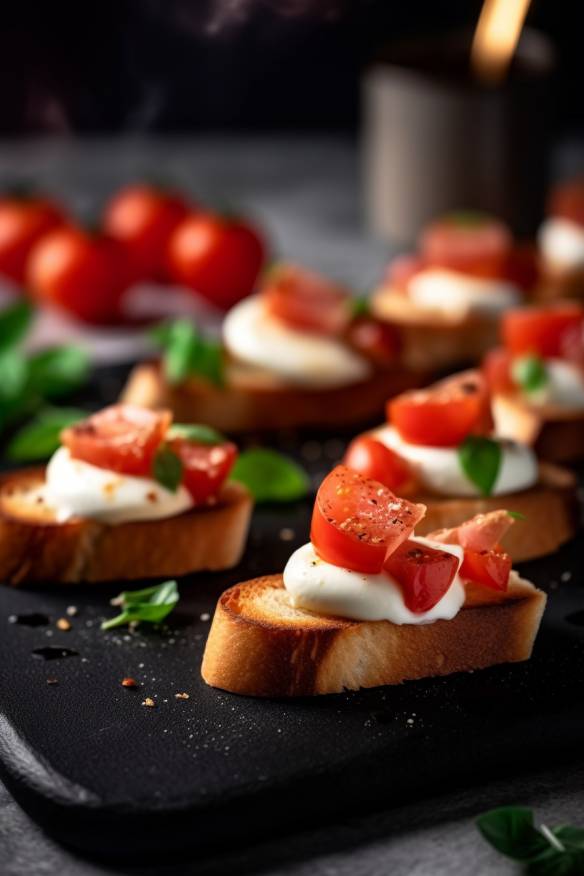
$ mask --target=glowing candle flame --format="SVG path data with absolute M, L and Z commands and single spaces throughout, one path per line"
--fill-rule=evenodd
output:
M 476 76 L 483 81 L 493 85 L 501 82 L 504 78 L 518 43 L 531 0 L 484 0 L 474 37 L 471 52 L 471 66 Z

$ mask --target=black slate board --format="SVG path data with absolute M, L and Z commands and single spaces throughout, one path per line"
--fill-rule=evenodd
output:
M 0 772 L 17 799 L 42 825 L 61 840 L 90 853 L 143 855 L 195 846 L 206 850 L 337 817 L 340 813 L 422 798 L 445 789 L 548 764 L 580 754 L 584 724 L 584 555 L 577 540 L 552 558 L 525 565 L 524 572 L 551 594 L 535 654 L 529 663 L 377 690 L 289 702 L 246 699 L 206 688 L 198 672 L 212 608 L 220 591 L 235 581 L 280 570 L 292 550 L 307 539 L 310 506 L 308 502 L 286 507 L 265 507 L 256 511 L 250 543 L 240 568 L 227 573 L 193 576 L 180 582 L 181 604 L 162 630 L 100 632 L 99 621 L 113 611 L 107 603 L 119 586 L 18 591 L 0 587 Z M 303 453 L 317 475 L 339 451 L 338 442 L 304 442 Z M 8 622 L 12 614 L 43 612 L 52 618 L 49 626 L 27 627 Z M 31 652 L 47 645 L 78 650 L 78 656 L 45 662 Z M 79 608 L 70 632 L 60 632 L 53 624 L 72 603 Z M 129 675 L 141 682 L 138 691 L 121 688 L 120 680 Z M 156 709 L 140 705 L 146 695 L 156 698 Z M 175 692 L 189 692 L 189 700 L 176 700 Z

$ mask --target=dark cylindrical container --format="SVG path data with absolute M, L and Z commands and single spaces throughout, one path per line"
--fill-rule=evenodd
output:
M 541 218 L 547 181 L 550 131 L 550 75 L 553 64 L 553 49 L 545 37 L 535 32 L 524 32 L 506 80 L 501 86 L 490 87 L 473 80 L 470 73 L 470 35 L 460 35 L 415 41 L 395 47 L 365 73 L 363 85 L 363 153 L 367 220 L 373 232 L 396 242 L 411 243 L 424 223 L 446 211 L 461 208 L 486 210 L 506 220 L 518 235 L 532 234 Z

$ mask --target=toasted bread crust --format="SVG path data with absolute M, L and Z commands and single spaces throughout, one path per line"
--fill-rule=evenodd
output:
M 252 501 L 246 490 L 237 484 L 227 484 L 222 491 L 217 505 L 193 510 L 166 519 L 109 525 L 83 518 L 60 523 L 44 509 L 19 502 L 19 493 L 43 482 L 45 471 L 41 468 L 0 476 L 0 581 L 14 586 L 27 583 L 57 582 L 64 583 L 128 580 L 164 576 L 176 576 L 202 570 L 215 570 L 229 568 L 238 562 L 243 551 L 252 509 Z
M 540 266 L 541 278 L 535 293 L 536 300 L 546 303 L 562 299 L 574 299 L 584 302 L 584 268 L 572 268 L 568 269 L 542 262 Z
M 521 661 L 529 658 L 545 605 L 546 595 L 516 576 L 506 595 L 487 591 L 483 601 L 480 594 L 487 588 L 475 588 L 473 597 L 454 619 L 422 625 L 396 625 L 387 621 L 359 622 L 317 615 L 296 609 L 279 613 L 269 607 L 283 587 L 282 575 L 273 575 L 245 582 L 227 590 L 219 599 L 203 658 L 202 675 L 207 684 L 235 693 L 263 697 L 308 696 L 383 685 L 483 668 L 501 663 Z
M 494 395 L 492 403 L 497 433 L 502 436 L 532 445 L 540 458 L 556 463 L 575 462 L 584 458 L 584 411 L 568 410 L 550 406 L 539 407 L 529 406 L 517 393 L 499 393 Z
M 577 530 L 580 513 L 576 490 L 576 479 L 571 471 L 548 464 L 541 464 L 539 483 L 532 488 L 508 495 L 477 498 L 442 498 L 434 495 L 416 494 L 414 498 L 427 506 L 426 516 L 417 524 L 416 533 L 426 535 L 437 529 L 452 528 L 477 515 L 502 508 L 520 513 L 525 519 L 516 521 L 503 539 L 503 547 L 515 561 L 526 561 L 550 554 L 573 537 Z
M 395 326 L 399 331 L 402 342 L 402 357 L 408 367 L 429 371 L 479 361 L 482 356 L 498 342 L 498 319 L 483 315 L 469 314 L 463 318 L 438 311 L 433 311 L 419 308 L 402 293 L 386 286 L 373 293 L 372 308 L 377 317 Z
M 323 389 L 313 389 L 289 385 L 265 374 L 233 367 L 229 370 L 226 386 L 221 388 L 192 377 L 177 386 L 168 385 L 157 363 L 146 363 L 137 366 L 131 373 L 120 400 L 125 403 L 151 408 L 169 408 L 178 422 L 204 422 L 228 433 L 271 430 L 301 427 L 336 428 L 367 421 L 383 410 L 388 397 L 424 383 L 428 378 L 427 374 L 413 372 L 400 366 L 390 369 L 376 370 L 368 380 L 345 386 Z

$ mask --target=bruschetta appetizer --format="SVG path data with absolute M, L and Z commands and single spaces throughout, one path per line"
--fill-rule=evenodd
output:
M 426 515 L 417 528 L 421 535 L 440 528 L 453 528 L 475 515 L 491 512 L 503 506 L 520 517 L 515 526 L 502 533 L 505 548 L 514 560 L 527 560 L 550 553 L 573 536 L 577 522 L 576 484 L 573 473 L 549 464 L 539 464 L 533 448 L 522 442 L 499 438 L 494 432 L 490 409 L 491 401 L 485 377 L 478 370 L 461 373 L 422 390 L 407 392 L 387 402 L 387 423 L 355 439 L 349 446 L 343 462 L 365 476 L 374 478 L 411 499 L 427 506 Z
M 584 178 L 559 185 L 552 192 L 549 203 L 548 214 L 539 231 L 538 238 L 540 269 L 540 281 L 538 285 L 538 297 L 542 300 L 550 300 L 560 298 L 573 298 L 584 300 Z
M 339 427 L 365 421 L 380 411 L 387 396 L 420 383 L 425 377 L 405 368 L 401 362 L 399 334 L 388 325 L 370 316 L 357 313 L 356 301 L 343 287 L 305 269 L 290 265 L 279 265 L 270 271 L 259 293 L 236 304 L 226 316 L 223 326 L 219 373 L 212 381 L 195 368 L 174 381 L 162 363 L 148 363 L 135 368 L 123 395 L 123 401 L 152 408 L 167 407 L 181 420 L 206 422 L 228 433 L 302 427 Z
M 62 443 L 45 468 L 15 471 L 0 478 L 0 581 L 8 584 L 124 580 L 179 575 L 197 571 L 229 568 L 237 563 L 244 548 L 253 500 L 241 485 L 226 481 L 236 456 L 236 447 L 206 427 L 173 425 L 171 414 L 118 405 L 104 409 L 62 432 Z
M 476 363 L 485 352 L 497 343 L 499 318 L 506 308 L 519 305 L 536 284 L 536 259 L 531 250 L 516 245 L 509 229 L 501 222 L 481 213 L 461 212 L 450 214 L 435 221 L 421 232 L 417 253 L 398 257 L 390 263 L 381 286 L 373 295 L 372 311 L 401 332 L 403 361 L 412 368 L 429 370 Z
M 484 371 L 491 388 L 493 412 L 497 434 L 532 445 L 540 458 L 560 462 L 572 462 L 584 458 L 584 306 L 576 302 L 557 302 L 552 304 L 509 312 L 503 317 L 501 331 L 503 347 L 488 353 L 484 363 Z
M 236 585 L 220 596 L 204 653 L 202 675 L 207 684 L 239 694 L 267 697 L 305 696 L 334 693 L 484 668 L 497 664 L 526 660 L 530 657 L 547 596 L 515 572 L 510 557 L 497 546 L 503 530 L 514 522 L 503 510 L 480 516 L 458 528 L 421 537 L 413 531 L 424 517 L 425 507 L 398 497 L 378 481 L 365 478 L 341 465 L 324 479 L 316 497 L 309 542 L 294 552 L 282 573 L 259 578 Z

